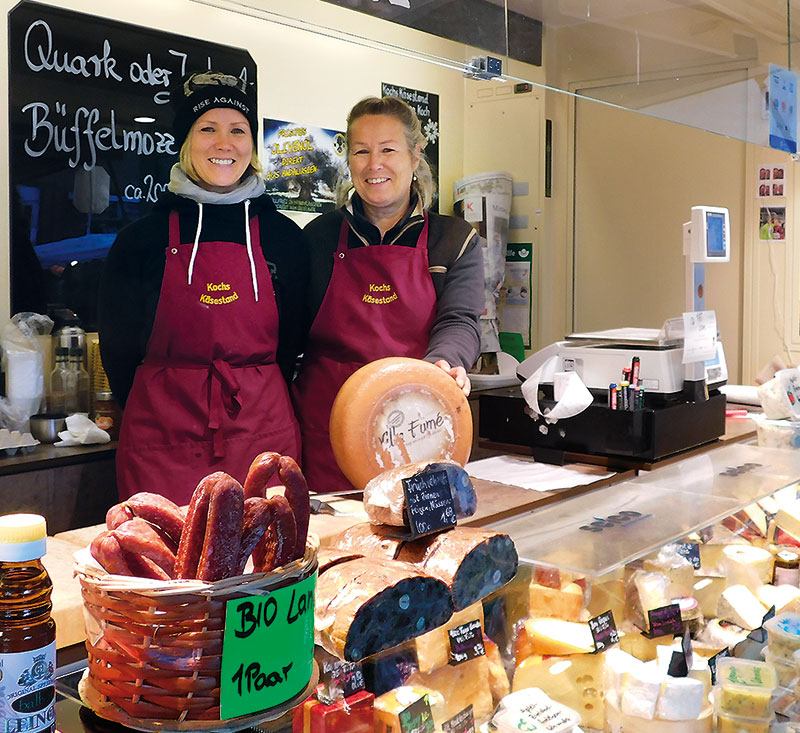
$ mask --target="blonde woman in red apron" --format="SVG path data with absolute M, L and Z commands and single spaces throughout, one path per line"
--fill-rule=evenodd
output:
M 252 460 L 260 451 L 271 450 L 300 459 L 299 429 L 290 402 L 288 385 L 304 334 L 301 317 L 307 272 L 307 248 L 302 233 L 289 219 L 278 213 L 266 193 L 256 152 L 257 114 L 254 91 L 238 77 L 211 71 L 192 75 L 173 92 L 175 140 L 183 143 L 179 162 L 173 167 L 168 192 L 162 195 L 152 214 L 121 230 L 109 255 L 101 287 L 100 345 L 102 359 L 114 394 L 125 406 L 116 463 L 120 498 L 142 491 L 161 493 L 179 504 L 186 504 L 200 478 L 222 469 L 242 481 Z
M 390 355 L 426 359 L 450 373 L 466 394 L 470 393 L 467 372 L 480 354 L 479 316 L 483 306 L 483 270 L 479 236 L 466 221 L 429 212 L 434 195 L 433 177 L 422 150 L 427 142 L 415 112 L 399 98 L 367 98 L 355 105 L 348 116 L 347 139 L 350 185 L 340 189 L 341 207 L 314 220 L 305 229 L 312 250 L 309 301 L 312 326 L 292 395 L 302 435 L 304 473 L 312 490 L 322 492 L 352 489 L 335 462 L 327 430 L 332 403 L 343 382 L 362 365 Z

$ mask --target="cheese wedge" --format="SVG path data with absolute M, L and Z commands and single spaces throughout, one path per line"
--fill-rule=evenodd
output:
M 578 621 L 583 604 L 583 591 L 580 586 L 575 583 L 569 583 L 559 589 L 548 587 L 534 582 L 530 584 L 529 603 L 530 617 L 550 617 L 573 621 Z
M 548 618 L 533 618 L 525 621 L 519 633 L 516 646 L 517 652 L 517 662 L 530 655 L 563 655 L 589 653 L 594 652 L 594 641 L 588 623 L 571 622 L 560 619 Z
M 753 592 L 743 585 L 735 585 L 726 589 L 721 595 L 718 606 L 718 615 L 720 619 L 730 622 L 745 629 L 755 629 L 760 627 L 767 609 L 758 599 Z
M 800 537 L 800 503 L 795 502 L 793 505 L 783 505 L 776 513 L 773 521 L 776 526 L 796 537 Z
M 800 588 L 792 585 L 783 584 L 777 586 L 768 584 L 757 588 L 756 595 L 759 601 L 768 609 L 775 605 L 776 615 L 784 611 L 796 612 L 800 611 Z
M 417 672 L 409 677 L 405 684 L 435 690 L 441 694 L 444 700 L 445 720 L 448 720 L 471 704 L 475 720 L 487 719 L 493 710 L 493 702 L 489 682 L 489 668 L 486 656 L 480 656 L 456 666 L 449 666 L 442 667 L 428 674 Z
M 757 588 L 771 580 L 773 568 L 773 556 L 767 549 L 746 545 L 727 545 L 723 551 L 722 568 L 727 577 L 729 586 L 741 584 L 747 586 L 751 591 L 756 592 Z
M 448 664 L 450 660 L 450 640 L 448 631 L 474 620 L 479 620 L 483 629 L 484 622 L 483 605 L 479 602 L 453 614 L 445 624 L 425 634 L 414 639 L 414 644 L 418 662 L 419 671 L 428 673 Z
M 699 610 L 703 616 L 707 618 L 712 618 L 717 616 L 717 608 L 720 596 L 728 584 L 727 579 L 723 577 L 709 576 L 705 577 L 696 577 L 691 594 L 698 601 Z

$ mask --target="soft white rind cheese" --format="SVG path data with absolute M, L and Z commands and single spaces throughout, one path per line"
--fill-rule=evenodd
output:
M 622 693 L 620 709 L 624 714 L 645 719 L 654 719 L 659 695 L 661 691 L 663 680 L 662 675 L 658 668 L 645 663 L 638 667 L 634 667 L 627 676 L 624 692 Z
M 704 684 L 698 680 L 689 677 L 683 678 L 678 678 L 667 676 L 656 705 L 656 717 L 665 720 L 695 720 L 700 716 L 704 703 Z

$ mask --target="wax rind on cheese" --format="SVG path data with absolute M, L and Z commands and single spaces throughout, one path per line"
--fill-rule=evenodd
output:
M 473 515 L 477 507 L 477 496 L 471 480 L 464 468 L 454 461 L 430 461 L 426 460 L 402 465 L 382 472 L 370 480 L 364 488 L 363 500 L 365 511 L 372 523 L 403 527 L 407 525 L 407 517 L 405 495 L 402 481 L 423 472 L 445 471 L 448 481 L 456 517 L 462 519 Z
M 330 441 L 339 467 L 356 489 L 363 489 L 371 479 L 387 469 L 419 461 L 453 460 L 462 466 L 467 462 L 472 444 L 472 416 L 466 397 L 453 378 L 441 369 L 423 360 L 400 357 L 389 357 L 371 362 L 358 370 L 347 379 L 335 397 L 330 416 Z
M 718 605 L 718 614 L 719 618 L 737 625 L 743 628 L 752 630 L 760 627 L 764 616 L 767 610 L 752 591 L 744 585 L 739 584 L 728 587 L 721 594 Z
M 583 605 L 583 590 L 575 583 L 569 583 L 558 589 L 545 586 L 535 583 L 531 583 L 529 597 L 529 609 L 531 617 L 552 617 L 572 621 L 578 621 Z

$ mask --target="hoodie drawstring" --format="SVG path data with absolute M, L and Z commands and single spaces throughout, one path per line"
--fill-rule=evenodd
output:
M 259 300 L 258 286 L 255 263 L 252 248 L 251 235 L 249 221 L 249 215 L 250 199 L 244 200 L 244 214 L 246 245 L 250 266 L 251 278 L 255 301 Z M 188 285 L 192 285 L 192 280 L 195 260 L 198 250 L 203 218 L 203 204 L 198 201 L 198 218 L 193 247 L 188 268 Z
M 259 299 L 258 292 L 258 286 L 256 274 L 256 269 L 253 255 L 249 222 L 249 212 L 250 200 L 246 199 L 244 202 L 245 224 L 246 245 L 250 264 L 251 276 L 255 300 L 257 303 Z
M 188 285 L 192 284 L 193 269 L 199 245 L 199 240 L 202 227 L 203 211 L 203 204 L 198 201 L 198 219 L 194 243 L 190 259 L 188 270 Z

